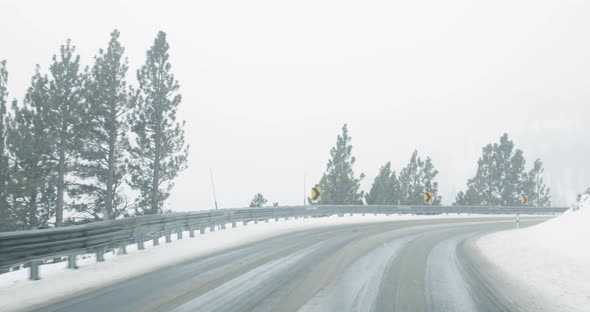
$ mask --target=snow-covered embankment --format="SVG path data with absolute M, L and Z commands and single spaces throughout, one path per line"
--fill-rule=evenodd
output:
M 583 195 L 579 203 L 562 215 L 541 224 L 527 228 L 499 232 L 484 236 L 477 241 L 477 245 L 480 251 L 509 284 L 505 287 L 513 287 L 522 290 L 529 295 L 527 306 L 533 305 L 536 311 L 590 311 L 590 194 Z

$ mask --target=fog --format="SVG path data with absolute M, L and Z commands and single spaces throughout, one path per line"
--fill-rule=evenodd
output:
M 475 173 L 482 146 L 495 141 L 506 131 L 524 152 L 529 169 L 535 158 L 542 158 L 554 205 L 569 205 L 590 183 L 590 32 L 590 1 L 433 1 L 319 0 L 281 1 L 273 0 L 229 1 L 3 1 L 0 5 L 0 59 L 8 60 L 10 96 L 21 101 L 37 63 L 46 72 L 52 56 L 69 37 L 77 47 L 84 64 L 89 66 L 98 49 L 106 46 L 111 30 L 118 28 L 130 62 L 129 83 L 136 86 L 135 70 L 141 65 L 158 29 L 168 32 L 173 70 L 181 86 L 180 116 L 186 120 L 186 139 L 190 143 L 189 168 L 178 177 L 167 207 L 179 211 L 213 208 L 213 199 L 209 171 L 212 167 L 220 208 L 245 207 L 257 191 L 282 205 L 303 203 L 305 175 L 308 187 L 320 179 L 342 124 L 348 123 L 357 162 L 354 171 L 367 174 L 362 186 L 367 191 L 380 166 L 389 160 L 397 171 L 406 164 L 414 148 L 433 159 L 444 204 L 449 204 Z

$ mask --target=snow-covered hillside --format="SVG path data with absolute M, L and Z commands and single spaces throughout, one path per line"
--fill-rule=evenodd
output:
M 581 197 L 580 202 L 561 216 L 532 227 L 515 230 L 504 231 L 485 236 L 478 240 L 477 245 L 482 253 L 511 284 L 506 286 L 515 287 L 530 295 L 530 303 L 536 303 L 537 307 L 536 311 L 590 311 L 590 195 L 588 192 Z

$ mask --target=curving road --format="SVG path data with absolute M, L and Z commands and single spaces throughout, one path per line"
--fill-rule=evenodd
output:
M 200 258 L 186 263 L 144 275 L 90 294 L 45 307 L 39 311 L 127 312 L 132 311 L 389 311 L 526 311 L 527 307 L 519 304 L 519 292 L 506 288 L 502 281 L 470 245 L 473 237 L 488 232 L 516 227 L 514 218 L 474 218 L 409 221 L 336 226 L 296 232 Z M 545 219 L 521 219 L 521 226 L 528 226 Z

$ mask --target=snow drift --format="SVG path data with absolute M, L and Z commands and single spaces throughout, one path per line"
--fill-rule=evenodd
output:
M 580 199 L 579 203 L 560 216 L 543 223 L 528 228 L 505 231 L 484 236 L 478 240 L 477 245 L 481 252 L 512 285 L 507 286 L 515 287 L 528 294 L 529 303 L 535 303 L 538 311 L 590 311 L 590 229 L 590 188 Z

